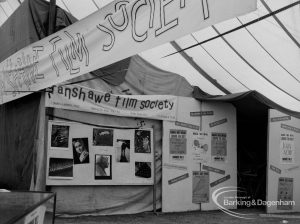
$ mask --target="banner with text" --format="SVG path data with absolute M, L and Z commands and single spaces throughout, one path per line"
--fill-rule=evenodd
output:
M 256 9 L 256 0 L 200 0 L 196 1 L 178 0 L 133 0 L 129 1 L 117 0 L 87 17 L 64 29 L 26 47 L 0 63 L 0 104 L 11 101 L 28 94 L 62 82 L 113 63 L 143 51 L 170 41 L 214 24 L 246 13 Z
M 108 92 L 104 92 L 77 85 L 69 85 L 65 86 L 57 86 L 51 88 L 51 91 L 46 94 L 46 106 L 50 107 L 73 110 L 82 111 L 120 116 L 139 117 L 173 121 L 176 119 L 177 103 L 177 97 L 168 95 L 115 95 Z

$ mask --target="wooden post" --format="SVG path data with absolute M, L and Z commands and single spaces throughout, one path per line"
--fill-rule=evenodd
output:
M 54 33 L 55 32 L 56 18 L 56 0 L 50 0 L 49 10 L 48 31 L 48 36 Z

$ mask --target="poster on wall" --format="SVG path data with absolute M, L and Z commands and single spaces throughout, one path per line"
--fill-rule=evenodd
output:
M 73 177 L 73 159 L 59 158 L 50 158 L 49 161 L 49 172 L 48 174 L 49 178 L 64 179 L 72 179 Z
M 187 150 L 187 132 L 186 130 L 176 129 L 171 129 L 170 132 L 169 144 L 170 156 L 170 162 L 185 162 L 186 158 Z
M 192 203 L 198 204 L 201 203 L 208 203 L 209 201 L 209 172 L 207 171 L 193 171 L 193 175 L 192 184 L 193 190 Z
M 113 156 L 109 155 L 96 154 L 95 157 L 95 180 L 108 179 L 112 179 L 112 157 Z
M 94 128 L 93 131 L 93 145 L 96 146 L 113 146 L 113 130 L 111 129 L 98 128 Z
M 51 130 L 51 148 L 66 149 L 68 149 L 69 145 L 69 126 L 65 125 L 52 125 Z
M 292 134 L 281 134 L 280 141 L 280 163 L 283 164 L 294 164 L 295 162 L 295 150 L 294 139 L 294 135 Z
M 72 141 L 73 154 L 74 164 L 82 164 L 89 163 L 89 153 L 88 138 L 73 138 Z
M 192 139 L 192 153 L 193 161 L 197 163 L 209 163 L 211 160 L 211 154 L 209 144 L 209 138 L 208 133 L 200 132 L 193 132 Z
M 151 153 L 151 132 L 148 130 L 135 130 L 135 153 Z
M 227 134 L 225 133 L 212 133 L 211 136 L 211 153 L 213 162 L 226 162 L 227 158 Z
M 116 144 L 117 144 L 116 151 L 116 162 L 125 163 L 129 163 L 130 161 L 130 140 L 121 139 L 117 139 Z
M 279 178 L 278 187 L 278 200 L 277 209 L 280 210 L 292 210 L 293 208 L 293 182 L 294 182 L 293 178 L 289 178 L 281 177 Z

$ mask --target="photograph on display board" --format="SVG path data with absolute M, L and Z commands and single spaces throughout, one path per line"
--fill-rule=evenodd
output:
M 51 133 L 51 147 L 54 147 L 68 149 L 69 145 L 69 126 L 63 125 L 54 125 L 53 123 Z
M 97 154 L 95 156 L 95 179 L 112 179 L 112 163 L 111 165 L 112 160 L 112 156 L 111 155 L 107 155 Z
M 135 130 L 135 153 L 151 153 L 151 132 L 148 130 Z
M 117 139 L 116 156 L 116 162 L 125 163 L 129 163 L 130 161 L 130 140 Z
M 135 162 L 135 175 L 136 177 L 147 178 L 151 178 L 151 162 Z
M 74 164 L 82 164 L 89 163 L 89 153 L 88 138 L 73 138 L 72 140 L 73 154 Z
M 114 130 L 110 129 L 94 128 L 93 131 L 93 145 L 96 146 L 113 146 L 113 131 Z
M 49 178 L 69 179 L 72 179 L 73 177 L 73 159 L 59 158 L 50 158 L 49 161 L 49 172 L 48 174 Z

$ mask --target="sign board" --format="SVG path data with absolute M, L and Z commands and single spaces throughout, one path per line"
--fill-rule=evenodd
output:
M 252 11 L 256 9 L 256 0 L 209 0 L 192 1 L 184 0 L 176 0 L 172 1 L 156 0 L 145 1 L 137 0 L 128 1 L 116 0 L 96 12 L 66 28 L 20 50 L 0 63 L 0 104 L 11 101 L 33 92 L 55 85 L 118 61 L 159 45 L 163 44 L 214 24 Z
M 72 122 L 49 121 L 48 134 L 47 171 L 46 185 L 152 185 L 154 180 L 153 147 L 153 133 L 152 129 L 122 129 L 88 125 Z
M 133 96 L 129 95 L 115 95 L 110 93 L 97 90 L 78 85 L 69 85 L 63 86 L 53 87 L 51 92 L 46 93 L 46 107 L 51 107 L 71 110 L 82 111 L 120 116 L 149 118 L 161 120 L 175 120 L 177 107 L 177 97 L 168 95 L 137 95 Z

